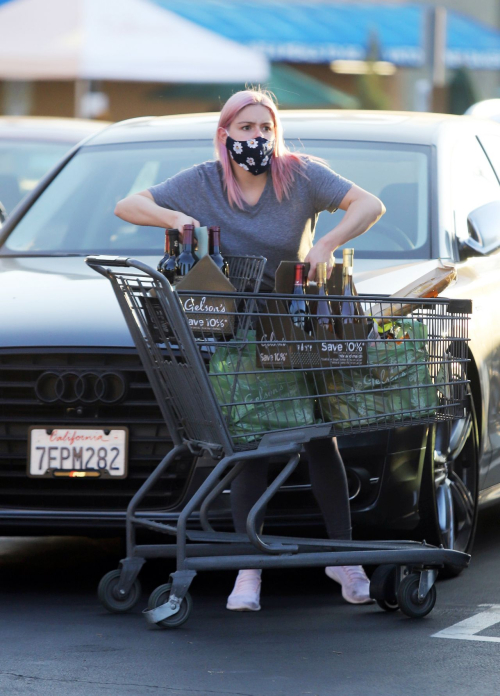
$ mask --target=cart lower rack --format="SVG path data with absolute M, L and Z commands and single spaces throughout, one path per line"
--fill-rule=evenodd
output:
M 385 610 L 401 609 L 408 616 L 421 617 L 432 611 L 436 598 L 435 582 L 438 569 L 445 565 L 467 567 L 469 555 L 412 541 L 361 542 L 269 536 L 259 533 L 256 522 L 265 506 L 296 468 L 303 445 L 313 439 L 464 418 L 467 392 L 467 348 L 470 302 L 444 299 L 414 300 L 362 295 L 356 298 L 356 309 L 346 315 L 341 298 L 311 296 L 298 309 L 294 296 L 257 293 L 265 259 L 235 260 L 239 275 L 236 287 L 252 292 L 217 293 L 175 292 L 163 276 L 138 260 L 97 256 L 87 258 L 87 263 L 110 280 L 162 412 L 174 446 L 131 500 L 127 512 L 127 555 L 120 568 L 103 576 L 98 593 L 105 608 L 116 613 L 130 610 L 140 598 L 139 571 L 147 558 L 176 557 L 177 568 L 169 582 L 153 591 L 145 614 L 148 621 L 163 627 L 178 627 L 188 619 L 192 604 L 188 589 L 198 570 L 371 564 L 378 566 L 371 580 L 371 594 Z M 210 524 L 209 509 L 217 497 L 251 461 L 277 455 L 289 458 L 285 466 L 247 516 L 247 535 L 215 531 Z M 219 460 L 210 475 L 185 506 L 174 526 L 156 521 L 153 514 L 137 516 L 138 505 L 177 457 L 188 450 Z M 175 537 L 176 544 L 136 545 L 136 530 L 139 526 Z M 199 508 L 202 530 L 187 529 L 189 518 Z

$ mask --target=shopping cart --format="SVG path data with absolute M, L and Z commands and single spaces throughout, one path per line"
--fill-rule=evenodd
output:
M 345 541 L 286 537 L 261 534 L 257 524 L 263 509 L 296 468 L 303 444 L 313 439 L 464 418 L 467 401 L 467 343 L 470 302 L 440 298 L 411 300 L 364 295 L 356 298 L 365 315 L 335 317 L 318 315 L 318 295 L 308 296 L 310 316 L 290 315 L 292 296 L 260 293 L 254 292 L 217 293 L 175 292 L 162 275 L 138 260 L 97 256 L 86 258 L 87 264 L 110 280 L 173 441 L 173 447 L 129 503 L 126 522 L 127 557 L 100 581 L 99 598 L 112 613 L 130 610 L 140 598 L 138 574 L 146 559 L 176 557 L 176 569 L 169 582 L 152 591 L 145 614 L 150 623 L 171 628 L 182 625 L 190 615 L 192 603 L 188 590 L 198 570 L 350 565 L 377 565 L 371 581 L 371 593 L 381 607 L 389 611 L 399 608 L 409 617 L 423 617 L 431 611 L 436 601 L 435 582 L 439 568 L 449 564 L 464 569 L 471 558 L 465 553 L 412 541 Z M 247 534 L 215 531 L 210 522 L 209 509 L 217 497 L 243 469 L 258 458 L 276 456 L 288 458 L 285 466 L 251 510 L 247 520 Z M 181 512 L 175 525 L 156 520 L 153 512 L 137 514 L 139 505 L 177 457 L 189 451 L 196 455 L 208 454 L 218 463 Z M 176 544 L 136 544 L 136 529 L 143 528 L 175 537 Z M 340 325 L 346 331 L 342 339 L 333 340 L 328 328 Z M 189 517 L 198 509 L 201 529 L 188 528 Z M 331 307 L 339 314 L 341 297 L 329 297 Z M 242 278 L 239 288 L 248 290 L 248 279 Z M 262 268 L 256 261 L 252 273 Z

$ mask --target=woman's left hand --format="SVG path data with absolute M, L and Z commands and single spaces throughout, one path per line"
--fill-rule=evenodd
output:
M 314 281 L 316 278 L 316 268 L 318 263 L 325 262 L 327 263 L 327 279 L 331 276 L 332 269 L 334 264 L 333 255 L 330 246 L 324 243 L 323 239 L 321 239 L 311 248 L 304 261 L 310 263 L 310 268 L 308 276 L 309 280 Z

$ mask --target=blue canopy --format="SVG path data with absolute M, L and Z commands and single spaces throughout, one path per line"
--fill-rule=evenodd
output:
M 159 5 L 228 38 L 261 50 L 273 61 L 324 63 L 339 59 L 365 59 L 371 36 L 375 33 L 380 45 L 380 58 L 400 66 L 419 67 L 425 63 L 424 39 L 426 6 L 414 4 L 378 4 L 358 2 L 332 2 L 310 3 L 300 0 L 153 0 Z M 500 69 L 500 32 L 468 16 L 448 10 L 446 65 L 451 68 L 464 67 L 475 69 Z

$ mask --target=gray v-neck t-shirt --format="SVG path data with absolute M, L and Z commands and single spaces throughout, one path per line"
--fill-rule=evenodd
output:
M 267 289 L 273 289 L 275 271 L 282 260 L 303 262 L 313 244 L 314 232 L 318 214 L 323 211 L 335 212 L 353 184 L 319 162 L 307 160 L 302 174 L 297 172 L 288 198 L 284 197 L 281 203 L 276 198 L 270 172 L 264 190 L 257 204 L 252 206 L 245 203 L 243 209 L 230 205 L 224 186 L 222 165 L 217 161 L 208 161 L 192 167 L 149 189 L 156 203 L 162 207 L 184 213 L 198 220 L 202 226 L 219 226 L 221 230 L 221 250 L 223 255 L 256 255 L 267 257 L 263 286 Z

